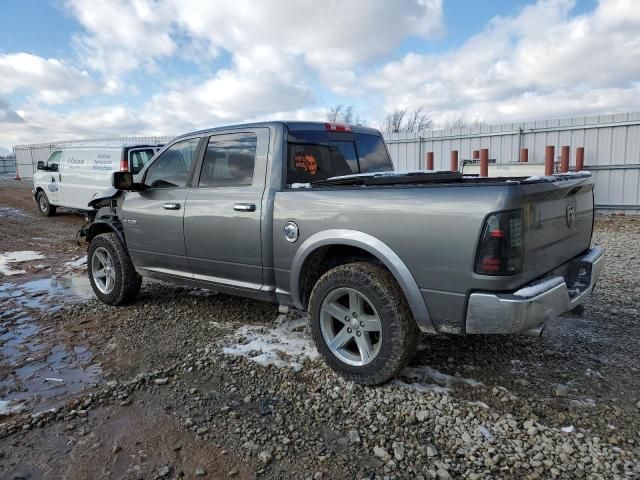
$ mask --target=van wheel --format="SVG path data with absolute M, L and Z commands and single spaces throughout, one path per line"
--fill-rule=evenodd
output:
M 56 206 L 50 204 L 48 198 L 44 192 L 42 190 L 37 194 L 36 199 L 37 203 L 39 212 L 42 216 L 49 217 L 55 215 L 56 210 Z
M 134 301 L 140 289 L 142 280 L 136 271 L 127 252 L 115 233 L 104 233 L 92 238 L 88 251 L 88 270 L 90 282 L 94 292 L 101 301 L 110 305 L 122 305 Z
M 310 298 L 310 317 L 313 339 L 320 353 L 328 364 L 342 376 L 357 383 L 370 385 L 382 383 L 398 374 L 407 364 L 415 352 L 419 332 L 403 293 L 390 272 L 380 265 L 372 263 L 358 262 L 337 267 L 324 274 L 315 285 Z

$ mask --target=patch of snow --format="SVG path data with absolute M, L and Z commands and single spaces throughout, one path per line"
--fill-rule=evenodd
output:
M 19 413 L 24 410 L 24 403 L 22 402 L 8 401 L 4 400 L 0 400 L 0 416 L 5 416 L 14 414 Z
M 491 441 L 494 437 L 494 435 L 492 431 L 487 427 L 483 425 L 479 426 L 479 430 L 482 435 L 487 441 Z
M 418 367 L 409 367 L 404 369 L 401 375 L 407 379 L 414 380 L 418 383 L 425 383 L 429 380 L 443 387 L 450 387 L 462 384 L 468 385 L 473 387 L 484 386 L 483 383 L 474 379 L 454 376 L 443 373 L 428 366 L 422 366 Z
M 16 251 L 14 252 L 7 252 L 0 254 L 0 274 L 7 276 L 24 274 L 26 271 L 12 268 L 7 264 L 12 263 L 18 263 L 41 259 L 45 258 L 42 253 L 34 251 Z
M 420 383 L 421 382 L 413 383 L 408 383 L 399 379 L 395 379 L 390 382 L 391 385 L 393 385 L 408 389 L 408 390 L 413 391 L 420 393 L 448 393 L 450 389 L 436 384 Z
M 316 360 L 319 356 L 310 336 L 304 331 L 307 324 L 307 317 L 301 317 L 290 319 L 281 314 L 276 320 L 275 328 L 253 325 L 246 325 L 237 330 L 233 336 L 236 342 L 223 348 L 223 353 L 229 355 L 242 356 L 263 366 L 272 365 L 281 368 L 290 367 L 296 372 L 302 370 L 302 363 L 305 359 Z
M 65 265 L 72 268 L 77 268 L 82 266 L 86 264 L 87 262 L 87 256 L 82 256 L 84 257 L 78 257 L 69 262 L 66 262 Z
M 291 186 L 292 189 L 311 188 L 311 184 L 309 183 L 292 183 Z
M 523 297 L 529 298 L 534 297 L 549 290 L 565 281 L 563 278 L 558 276 L 527 287 L 522 288 L 513 293 L 514 296 Z
M 575 428 L 573 425 L 568 425 L 570 426 L 562 427 L 561 430 L 566 433 L 570 433 L 574 432 Z

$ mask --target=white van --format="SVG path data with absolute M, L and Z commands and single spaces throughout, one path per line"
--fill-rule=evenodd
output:
M 137 174 L 163 145 L 156 143 L 144 143 L 103 142 L 99 143 L 82 143 L 65 146 L 53 151 L 46 163 L 39 161 L 33 179 L 34 183 L 33 194 L 41 214 L 45 216 L 54 215 L 57 207 L 65 207 L 83 210 L 89 210 L 88 203 L 99 193 L 111 186 L 111 176 L 114 171 L 130 171 Z

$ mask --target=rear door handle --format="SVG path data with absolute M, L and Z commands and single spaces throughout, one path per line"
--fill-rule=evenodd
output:
M 255 204 L 251 203 L 237 203 L 233 206 L 235 211 L 252 212 L 256 210 L 256 208 Z
M 163 206 L 164 209 L 169 210 L 179 210 L 180 208 L 180 204 L 178 203 L 165 203 Z

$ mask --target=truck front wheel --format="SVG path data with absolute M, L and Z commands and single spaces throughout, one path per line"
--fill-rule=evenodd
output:
M 91 285 L 94 292 L 101 301 L 110 305 L 121 305 L 131 302 L 136 298 L 141 286 L 141 278 L 136 271 L 127 252 L 115 233 L 104 233 L 92 238 L 88 251 L 88 271 Z
M 36 195 L 36 200 L 40 214 L 43 216 L 48 217 L 55 215 L 56 210 L 56 206 L 51 205 L 46 194 L 42 190 Z
M 359 262 L 340 266 L 326 272 L 315 285 L 310 298 L 310 317 L 312 334 L 317 347 L 326 362 L 343 377 L 360 384 L 379 384 L 397 375 L 414 354 L 419 332 L 403 294 L 390 272 L 379 264 Z

